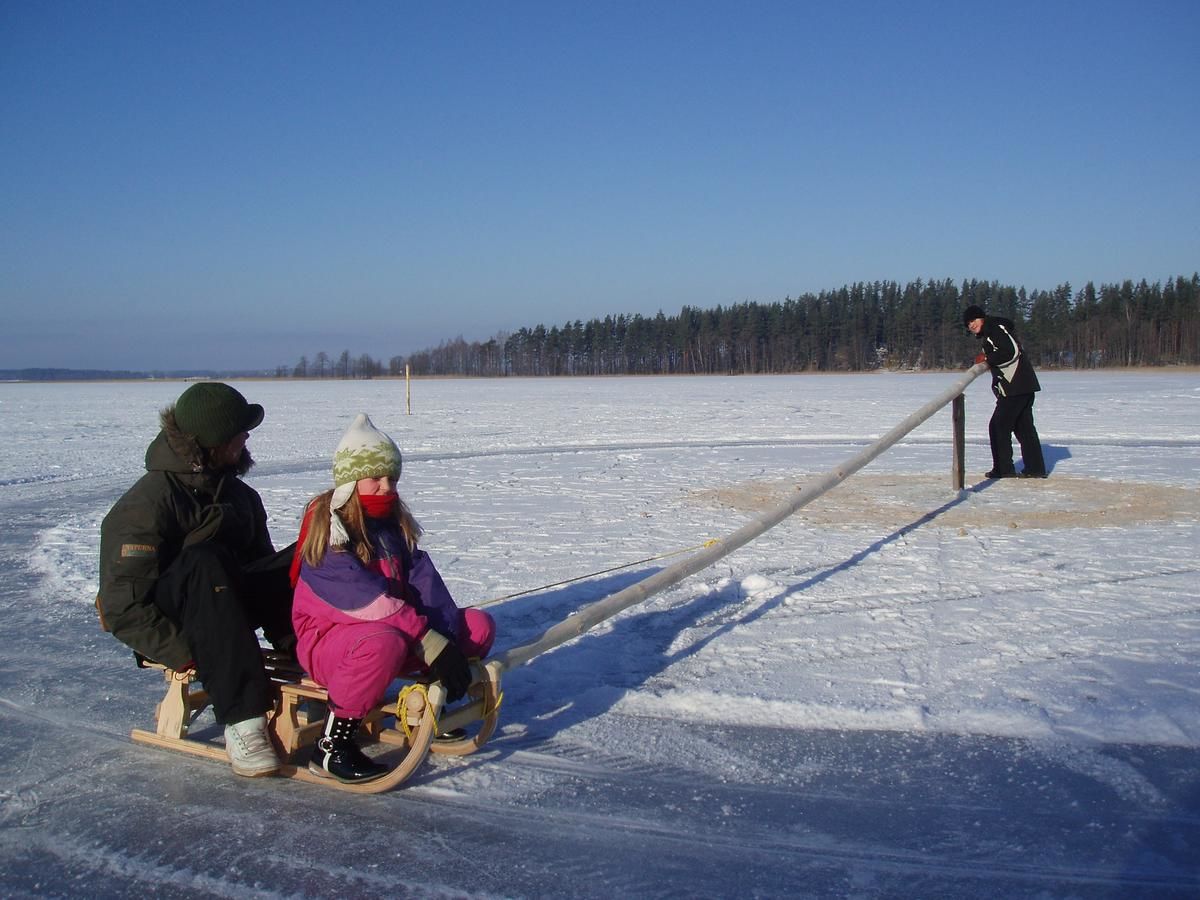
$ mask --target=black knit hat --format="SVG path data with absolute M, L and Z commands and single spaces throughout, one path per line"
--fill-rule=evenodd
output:
M 979 305 L 971 305 L 966 308 L 963 313 L 963 323 L 964 327 L 968 326 L 970 322 L 976 319 L 981 319 L 986 317 L 985 311 Z
M 176 423 L 181 431 L 196 438 L 201 447 L 211 449 L 225 443 L 237 435 L 255 428 L 263 421 L 264 411 L 261 405 L 248 403 L 240 392 L 226 384 L 214 382 L 199 382 L 186 389 L 176 402 L 174 411 Z

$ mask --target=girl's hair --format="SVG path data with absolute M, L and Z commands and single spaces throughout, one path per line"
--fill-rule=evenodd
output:
M 304 561 L 314 567 L 320 564 L 330 547 L 330 506 L 333 489 L 316 496 L 309 504 L 305 514 L 308 519 L 308 529 L 303 545 L 299 548 Z M 347 549 L 351 550 L 365 566 L 374 558 L 375 551 L 366 532 L 363 508 L 356 491 L 338 513 L 350 537 L 350 543 Z M 395 516 L 398 525 L 410 550 L 416 548 L 422 529 L 401 497 L 397 497 Z

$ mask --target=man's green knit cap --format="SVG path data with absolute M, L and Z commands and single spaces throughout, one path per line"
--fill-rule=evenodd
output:
M 240 392 L 227 384 L 215 382 L 198 382 L 187 388 L 175 403 L 174 412 L 176 425 L 186 434 L 195 437 L 202 448 L 209 449 L 220 446 L 239 434 L 250 431 L 263 421 L 264 411 L 261 405 L 248 403 Z

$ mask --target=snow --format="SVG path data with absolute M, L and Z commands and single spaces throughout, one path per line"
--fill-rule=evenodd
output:
M 357 796 L 291 781 L 237 779 L 226 766 L 133 744 L 130 729 L 150 726 L 161 683 L 95 623 L 98 522 L 136 475 L 158 411 L 180 393 L 181 383 L 1 384 L 0 529 L 0 894 L 13 897 L 391 897 L 836 896 L 1165 897 L 1200 895 L 1200 378 L 1192 371 L 1044 373 L 1036 413 L 1052 477 L 987 483 L 987 377 L 967 388 L 968 490 L 952 490 L 949 410 L 943 410 L 870 465 L 743 549 L 505 675 L 500 729 L 481 751 L 465 758 L 431 757 L 411 780 L 389 794 Z M 724 535 L 858 452 L 961 375 L 906 374 L 414 382 L 409 414 L 403 381 L 237 384 L 268 415 L 249 443 L 259 463 L 247 479 L 264 495 L 277 545 L 293 540 L 304 501 L 328 485 L 331 451 L 354 415 L 363 410 L 404 449 L 403 492 L 427 531 L 424 543 L 462 604 L 488 603 L 500 626 L 499 651 L 527 644 L 566 617 Z

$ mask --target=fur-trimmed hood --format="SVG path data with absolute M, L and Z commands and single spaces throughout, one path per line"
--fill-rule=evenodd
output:
M 146 450 L 145 464 L 148 471 L 164 471 L 180 474 L 222 476 L 230 472 L 214 470 L 210 465 L 209 452 L 202 448 L 195 437 L 182 431 L 176 421 L 173 405 L 161 411 L 160 416 L 161 431 Z M 244 476 L 254 464 L 248 449 L 243 449 L 239 464 L 231 471 L 238 476 Z

